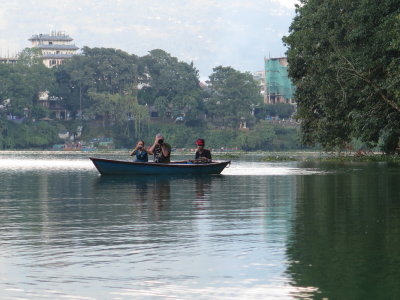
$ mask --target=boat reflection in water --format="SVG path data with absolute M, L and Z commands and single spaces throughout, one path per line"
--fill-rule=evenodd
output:
M 171 197 L 171 182 L 173 179 L 166 177 L 157 176 L 153 177 L 147 176 L 138 176 L 134 178 L 124 177 L 115 177 L 101 176 L 94 181 L 95 185 L 92 193 L 102 193 L 101 201 L 106 201 L 120 203 L 121 199 L 117 199 L 117 197 L 124 199 L 131 199 L 133 205 L 131 209 L 142 211 L 149 211 L 156 212 L 160 210 L 166 209 L 169 205 Z M 125 195 L 120 195 L 122 190 Z M 126 196 L 126 192 L 131 195 Z M 128 204 L 125 208 L 130 207 Z M 124 205 L 129 203 L 123 203 Z
M 122 205 L 121 199 L 131 199 L 132 204 L 126 206 L 138 212 L 156 213 L 163 210 L 170 212 L 173 211 L 180 211 L 182 206 L 188 205 L 195 210 L 206 209 L 209 205 L 209 200 L 212 193 L 212 186 L 213 180 L 222 181 L 222 176 L 194 176 L 190 177 L 178 176 L 150 176 L 122 177 L 103 176 L 96 178 L 92 191 L 94 198 L 98 198 L 99 200 Z M 129 190 L 130 196 L 122 195 L 120 193 L 127 193 Z M 96 194 L 101 194 L 101 197 L 96 197 Z
M 209 202 L 210 196 L 212 192 L 212 178 L 208 177 L 197 177 L 195 183 L 195 201 L 196 209 L 205 209 L 209 206 Z

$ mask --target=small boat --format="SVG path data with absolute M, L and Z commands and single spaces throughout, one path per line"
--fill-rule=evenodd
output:
M 90 158 L 101 175 L 192 175 L 215 174 L 220 174 L 227 165 L 230 164 L 230 161 L 218 161 L 206 163 L 193 163 L 189 161 L 185 161 L 165 163 L 143 162 L 135 162 L 119 160 L 114 160 L 90 157 Z

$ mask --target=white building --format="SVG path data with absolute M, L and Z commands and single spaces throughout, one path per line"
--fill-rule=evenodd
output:
M 79 48 L 75 45 L 70 43 L 74 40 L 70 36 L 62 32 L 58 31 L 54 31 L 50 34 L 42 34 L 34 35 L 28 40 L 32 42 L 32 47 L 41 49 L 42 53 L 43 62 L 47 67 L 51 67 L 62 64 L 64 60 L 72 57 L 76 52 Z

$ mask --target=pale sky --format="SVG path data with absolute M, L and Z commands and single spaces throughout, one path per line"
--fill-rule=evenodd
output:
M 3 0 L 0 7 L 0 56 L 15 53 L 31 45 L 28 40 L 33 34 L 48 33 L 53 30 L 64 31 L 71 36 L 78 47 L 108 47 L 117 48 L 132 54 L 143 56 L 153 49 L 163 49 L 180 60 L 188 62 L 193 61 L 196 68 L 200 70 L 200 77 L 207 78 L 212 72 L 212 68 L 219 65 L 230 66 L 241 71 L 255 72 L 263 69 L 263 58 L 284 56 L 286 50 L 281 41 L 282 36 L 286 35 L 295 12 L 294 5 L 297 0 L 120 0 Z

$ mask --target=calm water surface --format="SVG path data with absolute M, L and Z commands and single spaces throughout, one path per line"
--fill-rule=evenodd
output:
M 353 164 L 259 163 L 250 160 L 236 161 L 220 175 L 207 177 L 143 177 L 133 178 L 101 177 L 86 155 L 33 153 L 0 153 L 0 299 L 400 299 L 400 166 L 384 164 Z

